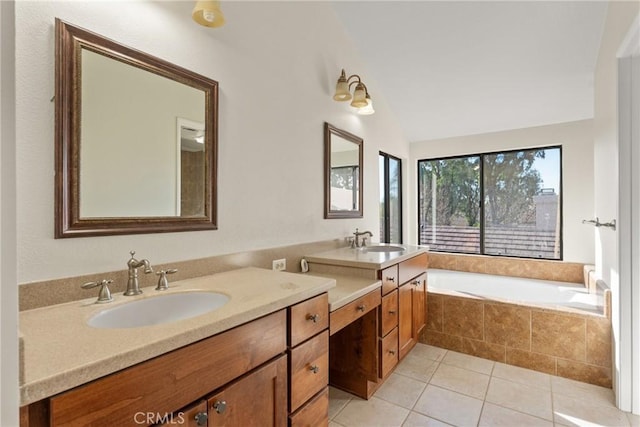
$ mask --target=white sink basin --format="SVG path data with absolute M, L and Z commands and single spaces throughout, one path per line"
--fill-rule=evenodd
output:
M 363 249 L 366 252 L 398 252 L 405 251 L 405 248 L 401 246 L 387 245 L 380 245 L 378 246 L 368 246 Z
M 213 311 L 223 306 L 229 301 L 229 297 L 220 293 L 206 292 L 186 292 L 152 297 L 141 299 L 103 310 L 90 318 L 87 322 L 89 326 L 97 328 L 131 328 L 169 323 L 194 317 Z

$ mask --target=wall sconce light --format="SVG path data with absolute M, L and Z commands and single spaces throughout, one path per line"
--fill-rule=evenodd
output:
M 223 26 L 225 22 L 224 14 L 222 12 L 220 8 L 220 2 L 216 0 L 207 0 L 203 1 L 197 1 L 192 13 L 193 20 L 199 24 L 204 26 L 213 28 Z
M 363 115 L 369 115 L 375 112 L 373 108 L 372 101 L 365 84 L 363 83 L 358 75 L 352 75 L 347 78 L 343 68 L 341 74 L 337 81 L 335 93 L 333 97 L 334 101 L 347 101 L 351 100 L 351 107 L 355 108 L 357 113 Z M 351 95 L 350 91 L 352 84 L 356 84 L 353 96 Z

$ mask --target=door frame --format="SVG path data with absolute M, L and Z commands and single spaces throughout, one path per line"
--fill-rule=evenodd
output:
M 640 325 L 640 247 L 640 180 L 640 169 L 632 166 L 640 164 L 640 75 L 640 15 L 637 15 L 617 53 L 618 63 L 618 143 L 619 183 L 618 213 L 619 286 L 620 292 L 618 298 L 619 314 L 614 320 L 613 330 L 619 332 L 615 345 L 614 389 L 616 396 L 616 404 L 622 410 L 640 414 Z

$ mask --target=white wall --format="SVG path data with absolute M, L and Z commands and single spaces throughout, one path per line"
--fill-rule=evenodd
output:
M 117 2 L 117 7 L 111 2 L 22 2 L 17 2 L 17 73 L 18 283 L 124 269 L 130 249 L 155 263 L 204 257 L 247 250 L 342 237 L 358 229 L 378 230 L 378 150 L 382 150 L 408 159 L 408 145 L 395 120 L 330 7 L 327 2 L 223 2 L 227 25 L 215 30 L 196 25 L 190 18 L 193 2 Z M 55 16 L 219 81 L 220 86 L 219 173 L 219 231 L 64 239 L 53 239 L 54 104 L 49 101 L 54 91 L 54 21 Z M 323 125 L 325 121 L 364 138 L 364 219 L 323 220 Z M 340 69 L 362 75 L 374 97 L 376 115 L 358 116 L 331 98 Z
M 612 292 L 612 322 L 614 353 L 614 387 L 618 407 L 624 410 L 638 412 L 638 376 L 633 367 L 633 358 L 638 356 L 633 354 L 634 340 L 638 334 L 631 322 L 632 317 L 640 308 L 631 304 L 637 300 L 629 298 L 638 290 L 631 288 L 628 264 L 621 280 L 621 261 L 619 247 L 621 241 L 630 244 L 630 238 L 620 239 L 620 233 L 628 232 L 629 223 L 623 217 L 630 218 L 630 212 L 619 212 L 621 190 L 619 162 L 618 123 L 618 51 L 634 20 L 640 12 L 640 3 L 610 1 L 596 68 L 594 99 L 595 210 L 597 215 L 607 221 L 615 219 L 621 222 L 621 226 L 615 231 L 608 229 L 600 229 L 595 232 L 596 255 L 596 274 L 610 285 Z M 626 262 L 638 263 L 638 255 L 634 253 Z M 624 183 L 629 195 L 631 190 L 630 182 Z
M 5 426 L 18 425 L 18 346 L 17 331 L 18 313 L 16 278 L 16 178 L 15 155 L 16 146 L 15 139 L 15 114 L 14 19 L 14 1 L 1 1 L 0 6 L 0 140 L 0 169 L 1 173 L 0 188 L 0 339 L 0 425 Z
M 591 120 L 580 121 L 500 132 L 420 142 L 411 144 L 411 164 L 409 181 L 417 184 L 416 169 L 417 160 L 423 159 L 515 149 L 557 145 L 562 145 L 563 195 L 563 257 L 565 261 L 588 263 L 594 263 L 594 247 L 592 235 L 593 230 L 580 222 L 593 216 L 593 141 Z M 408 197 L 412 205 L 409 209 L 409 236 L 413 244 L 417 241 L 417 188 L 413 187 Z
M 603 220 L 608 221 L 618 217 L 617 207 L 618 203 L 618 149 L 617 130 L 618 126 L 617 109 L 617 51 L 640 7 L 638 2 L 624 2 L 610 1 L 595 74 L 594 127 L 594 145 L 595 167 L 594 181 L 595 201 L 595 213 Z M 618 258 L 617 233 L 606 230 L 596 230 L 596 274 L 611 286 L 617 279 Z

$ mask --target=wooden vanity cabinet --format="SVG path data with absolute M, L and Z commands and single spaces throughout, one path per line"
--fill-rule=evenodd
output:
M 202 400 L 164 417 L 164 421 L 158 426 L 167 427 L 178 425 L 192 427 L 236 426 L 247 426 L 260 425 L 287 426 L 287 355 L 282 356 L 245 375 Z
M 328 424 L 328 299 L 326 293 L 297 305 L 287 308 L 77 387 L 70 390 L 21 408 L 21 426 L 91 425 L 96 426 L 184 425 L 189 426 L 259 426 L 318 425 Z M 300 317 L 297 311 L 309 311 Z M 306 424 L 306 419 L 314 420 L 313 424 Z
M 223 426 L 260 426 L 264 425 L 277 426 L 287 426 L 287 356 L 284 355 L 243 377 L 207 399 L 208 413 L 208 427 Z
M 386 268 L 380 271 L 379 278 L 382 283 L 382 295 L 385 295 L 394 290 L 397 289 L 399 281 L 398 264 Z
M 290 427 L 317 427 L 328 426 L 329 391 L 327 386 L 323 390 L 311 399 L 299 410 L 290 416 Z
M 415 282 L 412 296 L 413 320 L 413 338 L 418 342 L 421 334 L 426 325 L 427 295 L 427 273 L 423 273 L 415 279 L 417 283 Z
M 283 355 L 242 377 L 202 400 L 164 417 L 163 422 L 158 426 L 167 427 L 178 425 L 192 427 L 243 426 L 266 425 L 282 427 L 287 426 L 287 356 Z
M 426 294 L 427 274 L 424 272 L 418 276 L 401 285 L 398 290 L 399 322 L 398 321 L 399 349 L 399 360 L 402 360 L 418 341 L 420 334 L 425 326 L 426 322 Z
M 385 336 L 398 326 L 398 290 L 394 290 L 388 294 L 383 296 L 382 298 L 380 314 L 380 338 Z
M 398 298 L 399 292 L 395 287 L 392 291 L 382 297 L 380 316 L 379 349 L 380 371 L 380 377 L 384 380 L 388 375 L 397 364 L 399 359 L 398 342 L 398 329 L 399 311 Z
M 289 356 L 289 425 L 294 426 L 328 426 L 329 345 L 329 307 L 327 294 L 323 294 L 290 307 L 288 319 L 289 327 L 288 348 L 287 352 Z
M 381 301 L 380 289 L 376 289 L 333 311 L 330 315 L 330 384 L 366 399 L 370 397 L 377 388 L 377 383 L 379 376 L 379 332 L 378 320 Z
M 334 386 L 366 399 L 370 398 L 417 342 L 420 334 L 426 323 L 426 284 L 427 254 L 423 253 L 377 271 L 377 276 L 383 285 L 379 288 L 330 313 L 330 383 Z
M 130 367 L 49 398 L 50 425 L 110 425 L 127 426 L 164 422 L 164 417 L 204 398 L 216 390 L 223 387 L 274 358 L 286 352 L 286 313 L 284 309 L 269 315 Z M 286 399 L 281 403 L 286 410 Z
M 178 424 L 185 427 L 201 427 L 209 425 L 208 418 L 208 406 L 206 400 L 202 400 L 186 407 L 176 413 L 171 414 L 161 423 L 157 426 L 166 427 Z

